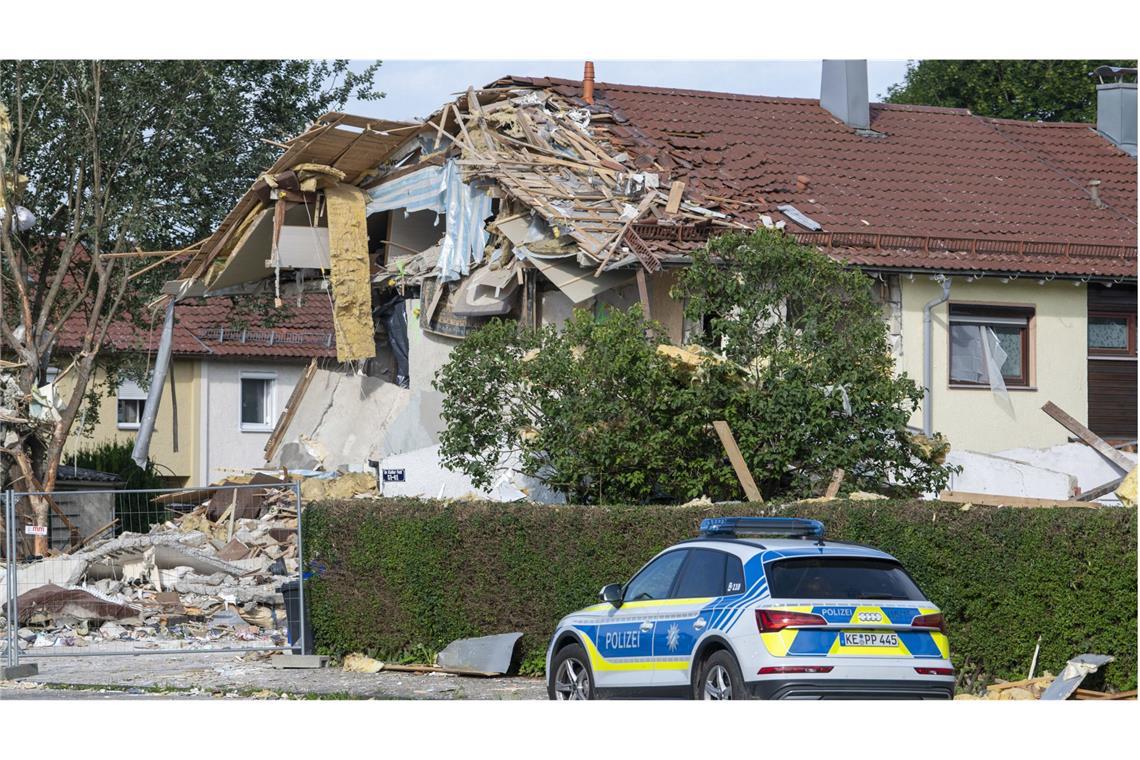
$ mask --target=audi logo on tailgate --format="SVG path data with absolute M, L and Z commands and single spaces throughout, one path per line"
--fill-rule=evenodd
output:
M 876 612 L 862 612 L 858 614 L 858 620 L 861 622 L 879 622 L 883 620 L 883 614 Z

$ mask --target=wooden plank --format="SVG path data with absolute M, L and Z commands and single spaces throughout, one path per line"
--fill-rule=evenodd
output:
M 726 452 L 749 501 L 763 503 L 763 499 L 736 443 L 735 439 L 727 422 L 722 420 L 713 421 L 714 427 Z
M 317 359 L 313 358 L 296 384 L 272 433 L 266 444 L 264 451 L 265 461 L 270 461 L 274 455 L 288 427 L 291 422 L 302 399 L 317 370 Z
M 845 475 L 845 470 L 842 468 L 836 468 L 833 472 L 831 480 L 824 494 L 825 498 L 835 498 L 838 493 Z
M 1022 508 L 1047 507 L 1072 508 L 1099 509 L 1100 505 L 1094 502 L 1069 501 L 1060 499 L 1048 499 L 1029 497 L 1011 496 L 953 491 L 943 491 L 938 498 L 943 501 L 957 503 L 969 503 L 978 505 L 999 506 Z
M 1021 688 L 1037 684 L 1045 684 L 1054 680 L 1054 676 L 1041 676 L 1041 677 L 1025 679 L 1017 681 L 999 683 L 986 686 L 988 691 L 999 691 L 1011 688 Z
M 652 319 L 650 300 L 648 290 L 646 273 L 643 267 L 638 267 L 636 273 L 636 278 L 638 289 L 640 302 L 644 318 L 648 320 Z
M 1130 472 L 1137 464 L 1110 445 L 1084 425 L 1049 400 L 1042 408 L 1043 411 L 1111 462 L 1123 469 L 1125 473 Z
M 685 185 L 684 181 L 673 181 L 671 185 L 667 203 L 665 209 L 666 213 L 671 214 L 676 214 L 679 210 Z
M 1111 492 L 1120 486 L 1124 478 L 1120 477 L 1101 485 L 1083 492 L 1077 496 L 1073 497 L 1070 501 L 1079 501 L 1088 502 L 1094 500 Z

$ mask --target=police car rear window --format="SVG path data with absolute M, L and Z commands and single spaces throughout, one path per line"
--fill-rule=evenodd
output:
M 770 592 L 773 598 L 794 599 L 895 600 L 920 601 L 926 598 L 899 563 L 888 560 L 868 558 L 806 557 L 777 560 L 768 564 L 766 569 Z

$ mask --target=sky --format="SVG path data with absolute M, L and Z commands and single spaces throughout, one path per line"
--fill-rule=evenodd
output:
M 510 60 L 444 61 L 386 60 L 376 75 L 376 88 L 387 94 L 381 101 L 362 102 L 351 99 L 344 109 L 350 113 L 394 120 L 423 119 L 471 85 L 485 85 L 504 75 L 545 76 L 581 79 L 583 60 Z M 754 61 L 671 61 L 595 60 L 596 81 L 775 96 L 819 98 L 820 60 Z M 879 100 L 886 94 L 888 86 L 902 81 L 906 70 L 906 60 L 870 61 L 868 66 L 869 88 L 872 100 Z M 368 64 L 357 60 L 352 67 L 358 71 Z

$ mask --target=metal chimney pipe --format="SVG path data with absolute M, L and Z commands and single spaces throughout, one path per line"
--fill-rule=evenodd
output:
M 591 61 L 586 61 L 584 65 L 584 72 L 582 86 L 582 98 L 588 104 L 594 104 L 594 92 L 595 76 L 594 63 Z

